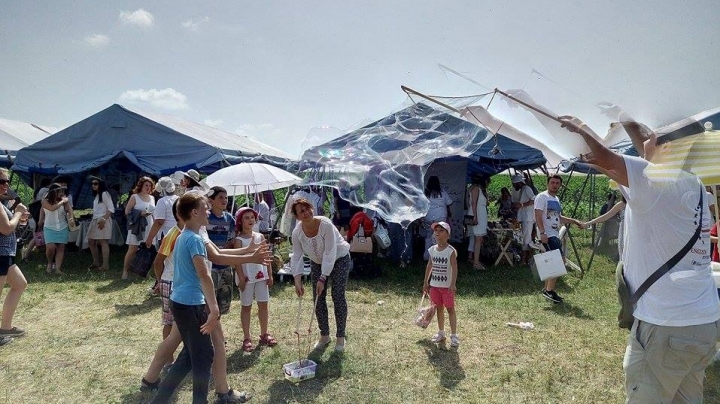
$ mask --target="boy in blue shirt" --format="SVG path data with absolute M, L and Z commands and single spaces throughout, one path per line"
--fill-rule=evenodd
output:
M 173 289 L 170 297 L 173 316 L 182 338 L 184 346 L 168 375 L 160 384 L 158 393 L 152 403 L 167 403 L 177 387 L 187 374 L 192 371 L 193 379 L 193 403 L 207 403 L 210 375 L 214 352 L 210 334 L 219 324 L 220 313 L 215 294 L 215 290 L 210 274 L 210 266 L 204 241 L 198 233 L 201 227 L 208 225 L 208 207 L 204 197 L 196 193 L 184 194 L 178 201 L 177 208 L 178 216 L 185 221 L 185 229 L 177 239 L 173 254 L 175 265 L 173 280 Z

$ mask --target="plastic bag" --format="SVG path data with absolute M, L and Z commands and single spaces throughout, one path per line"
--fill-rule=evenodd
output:
M 424 329 L 427 328 L 430 323 L 433 319 L 436 312 L 436 306 L 431 303 L 427 306 L 423 306 L 426 293 L 423 293 L 418 310 L 417 314 L 414 320 L 415 325 Z
M 378 243 L 378 247 L 381 249 L 385 249 L 389 248 L 391 244 L 391 240 L 388 231 L 387 227 L 383 224 L 379 223 L 375 229 L 374 235 Z

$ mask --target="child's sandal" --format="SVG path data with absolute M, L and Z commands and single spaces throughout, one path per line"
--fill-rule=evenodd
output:
M 277 340 L 270 334 L 268 333 L 260 336 L 259 344 L 262 345 L 266 345 L 270 347 L 273 347 L 277 345 Z
M 248 338 L 243 340 L 242 348 L 244 352 L 252 352 L 254 349 L 251 339 Z

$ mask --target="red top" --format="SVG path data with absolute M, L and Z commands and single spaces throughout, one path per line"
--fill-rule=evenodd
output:
M 351 219 L 349 224 L 349 228 L 347 234 L 347 240 L 350 242 L 355 234 L 359 231 L 360 226 L 362 225 L 364 230 L 364 236 L 368 237 L 372 236 L 373 232 L 374 225 L 372 220 L 363 212 L 357 212 Z

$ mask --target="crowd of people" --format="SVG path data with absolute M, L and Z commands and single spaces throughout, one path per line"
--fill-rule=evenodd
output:
M 641 292 L 634 306 L 634 318 L 623 363 L 628 402 L 695 402 L 701 397 L 704 371 L 715 352 L 715 343 L 720 333 L 720 300 L 710 273 L 710 241 L 717 243 L 717 235 L 711 235 L 712 220 L 709 197 L 696 176 L 686 170 L 671 180 L 647 174 L 655 168 L 652 162 L 657 137 L 634 122 L 623 123 L 641 157 L 620 156 L 596 141 L 593 132 L 575 117 L 561 117 L 563 126 L 583 137 L 592 152 L 582 157 L 618 184 L 623 201 L 609 204 L 602 215 L 585 223 L 565 215 L 558 194 L 564 179 L 558 175 L 548 175 L 546 191 L 537 192 L 529 176 L 518 173 L 511 177 L 512 190 L 503 188 L 495 203 L 499 218 L 518 223 L 522 233 L 522 263 L 528 265 L 537 238 L 545 250 L 562 250 L 561 226 L 572 224 L 584 229 L 620 215 L 620 272 L 632 293 Z M 126 279 L 139 245 L 160 246 L 153 267 L 157 281 L 155 291 L 162 297 L 162 340 L 140 384 L 142 390 L 157 390 L 154 403 L 166 403 L 186 375 L 192 373 L 193 402 L 206 402 L 212 373 L 218 402 L 246 402 L 251 395 L 229 387 L 221 316 L 229 313 L 234 288 L 240 289 L 243 351 L 251 352 L 257 344 L 273 347 L 278 343 L 269 330 L 269 289 L 273 284 L 272 255 L 264 238 L 269 229 L 269 207 L 262 196 L 256 197 L 255 208 L 243 207 L 234 215 L 227 211 L 228 195 L 223 187 L 205 187 L 196 171 L 189 170 L 178 184 L 171 178 L 140 177 L 123 210 L 128 219 L 127 252 L 121 277 Z M 345 351 L 348 308 L 346 288 L 352 265 L 352 242 L 357 230 L 376 226 L 369 216 L 334 194 L 326 217 L 322 192 L 312 189 L 298 191 L 288 204 L 292 250 L 290 265 L 297 296 L 304 296 L 304 257 L 309 258 L 311 291 L 320 335 L 314 347 L 323 350 L 332 342 L 326 289 L 330 288 L 335 318 L 335 351 Z M 437 308 L 438 331 L 430 338 L 433 343 L 446 342 L 445 317 L 447 312 L 450 346 L 460 346 L 455 305 L 458 273 L 457 251 L 450 243 L 451 199 L 436 176 L 430 176 L 424 191 L 430 205 L 421 225 L 428 230 L 424 238 L 424 257 L 427 262 L 422 288 Z M 15 260 L 17 247 L 16 228 L 29 219 L 30 209 L 10 196 L 0 210 L 0 284 L 10 286 L 3 303 L 0 345 L 26 333 L 12 322 L 27 282 Z M 37 221 L 45 247 L 48 273 L 62 273 L 65 243 L 71 228 L 76 227 L 67 178 L 57 177 L 36 191 Z M 93 261 L 91 270 L 109 270 L 109 245 L 116 207 L 101 177 L 90 177 L 94 201 L 88 236 Z M 489 177 L 473 177 L 467 193 L 466 212 L 469 257 L 474 269 L 486 270 L 479 257 L 488 233 Z M 565 301 L 555 290 L 557 278 L 546 279 L 541 296 L 557 304 Z M 260 326 L 257 341 L 250 328 L 252 303 L 256 302 Z M 0 196 L 9 193 L 8 171 L 0 169 Z M 693 245 L 679 258 L 671 256 L 685 243 Z M 23 260 L 40 241 L 37 237 L 22 254 Z M 663 359 L 670 353 L 675 357 L 672 364 Z M 161 380 L 162 368 L 169 369 Z M 183 349 L 175 356 L 181 341 Z

